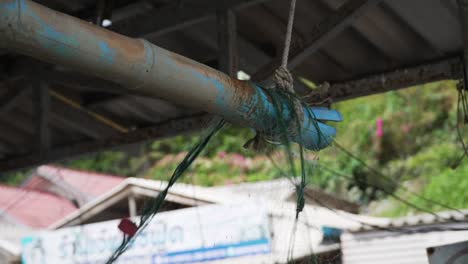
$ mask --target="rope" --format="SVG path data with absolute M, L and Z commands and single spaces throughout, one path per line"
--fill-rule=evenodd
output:
M 287 69 L 288 60 L 290 47 L 291 45 L 292 33 L 294 21 L 295 10 L 296 4 L 296 0 L 291 0 L 287 29 L 286 35 L 283 52 L 281 68 L 283 68 Z
M 288 63 L 290 48 L 291 47 L 292 33 L 294 22 L 295 9 L 296 5 L 296 0 L 291 0 L 289 12 L 287 28 L 285 40 L 283 50 L 282 58 L 280 67 L 276 70 L 273 79 L 275 84 L 277 88 L 280 88 L 289 92 L 294 93 L 293 86 L 293 79 L 291 74 L 288 69 Z
M 288 68 L 288 62 L 292 36 L 296 4 L 296 0 L 291 0 L 289 11 L 287 28 L 284 45 L 281 65 L 275 72 L 273 80 L 276 85 L 276 88 L 291 95 L 290 99 L 292 99 L 295 118 L 297 123 L 297 127 L 293 126 L 290 126 L 289 133 L 294 134 L 300 133 L 300 119 L 302 115 L 298 114 L 302 112 L 302 104 L 299 99 L 295 96 L 294 87 L 294 80 Z M 301 180 L 300 184 L 296 185 L 297 200 L 296 207 L 296 219 L 298 219 L 300 213 L 303 209 L 305 205 L 304 190 L 306 186 L 306 178 L 304 164 L 303 146 L 299 146 L 300 150 L 301 166 Z M 290 166 L 293 166 L 292 162 Z

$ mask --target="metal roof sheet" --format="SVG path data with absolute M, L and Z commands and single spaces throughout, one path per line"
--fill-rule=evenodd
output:
M 375 230 L 396 229 L 408 227 L 415 227 L 420 226 L 440 224 L 453 223 L 468 223 L 468 209 L 462 210 L 443 211 L 431 214 L 428 213 L 415 215 L 399 218 L 388 218 L 382 223 L 374 226 L 364 225 L 356 229 L 348 230 L 351 232 L 363 232 Z
M 325 98 L 332 98 L 336 101 L 442 79 L 460 78 L 460 55 L 462 51 L 462 42 L 458 8 L 455 0 L 300 0 L 298 6 L 293 35 L 293 47 L 290 56 L 295 65 L 293 74 L 319 83 L 330 82 L 330 89 L 310 98 L 311 102 L 318 102 Z M 2 51 L 0 63 L 0 102 L 7 102 L 0 107 L 0 170 L 8 170 L 121 145 L 170 136 L 205 127 L 210 118 L 201 119 L 197 110 L 184 108 L 165 101 L 125 94 L 123 87 L 115 83 L 84 75 L 62 67 L 42 63 L 25 57 Z M 143 37 L 160 46 L 216 68 L 219 55 L 215 17 L 218 0 L 183 0 L 179 6 L 173 1 L 138 1 L 122 0 L 115 3 L 109 29 L 135 37 Z M 281 53 L 287 17 L 288 0 L 230 0 L 223 3 L 235 8 L 237 20 L 239 69 L 255 77 L 265 77 L 276 67 L 275 60 Z M 63 97 L 52 96 L 50 124 L 52 137 L 52 152 L 47 158 L 36 156 L 34 147 L 35 131 L 34 122 L 36 115 L 30 87 L 31 77 L 45 77 L 54 91 Z M 39 0 L 41 4 L 90 21 L 95 19 L 97 1 L 63 1 Z M 298 90 L 308 90 L 297 82 Z
M 15 221 L 16 223 L 32 227 L 47 227 L 59 219 L 60 219 L 71 213 L 77 209 L 72 203 L 64 198 L 58 197 L 48 193 L 29 190 L 6 186 L 0 186 L 0 210 L 3 217 L 7 216 Z

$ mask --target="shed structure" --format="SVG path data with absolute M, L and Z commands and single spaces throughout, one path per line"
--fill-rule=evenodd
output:
M 438 213 L 433 215 L 427 214 L 411 216 L 398 219 L 390 219 L 386 224 L 370 227 L 365 225 L 357 229 L 346 232 L 341 235 L 341 242 L 342 258 L 343 264 L 391 264 L 395 263 L 404 264 L 429 264 L 427 252 L 428 248 L 464 241 L 466 241 L 468 235 L 467 224 L 468 213 L 467 209 L 462 211 L 450 211 Z
M 463 11 L 455 0 L 299 0 L 293 34 L 293 45 L 290 55 L 290 68 L 296 78 L 295 88 L 300 93 L 309 95 L 309 104 L 328 103 L 444 79 L 460 79 L 463 74 L 463 51 L 467 45 L 463 43 L 462 29 Z M 192 109 L 161 99 L 133 94 L 128 87 L 62 66 L 47 63 L 23 56 L 6 49 L 0 50 L 0 165 L 0 172 L 22 168 L 114 147 L 172 136 L 202 129 L 212 117 L 196 108 Z M 159 46 L 234 76 L 241 71 L 257 82 L 267 80 L 279 65 L 287 19 L 288 0 L 187 0 L 175 1 L 163 0 L 117 1 L 95 0 L 36 0 L 37 3 L 130 37 L 144 38 Z M 304 78 L 317 84 L 328 83 L 330 87 L 312 91 L 302 82 Z M 1 0 L 0 12 L 12 1 Z

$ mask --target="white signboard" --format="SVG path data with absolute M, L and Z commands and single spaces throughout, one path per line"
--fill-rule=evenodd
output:
M 429 259 L 430 264 L 468 264 L 468 241 L 464 242 L 447 245 L 437 247 L 427 248 L 427 252 Z
M 267 254 L 271 250 L 267 211 L 258 204 L 252 203 L 248 205 L 210 205 L 167 212 L 157 214 L 145 230 L 136 239 L 127 252 L 122 255 L 116 263 L 136 263 L 140 264 L 173 263 L 190 263 L 236 257 L 252 254 Z M 119 220 L 115 220 L 93 224 L 66 228 L 53 231 L 39 233 L 35 236 L 24 238 L 22 242 L 23 253 L 22 260 L 24 264 L 81 264 L 104 263 L 114 250 L 121 243 L 122 233 L 118 228 Z

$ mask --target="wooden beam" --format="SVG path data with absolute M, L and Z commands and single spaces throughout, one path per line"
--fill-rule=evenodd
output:
M 441 61 L 430 62 L 422 65 L 400 69 L 392 71 L 376 74 L 361 78 L 338 83 L 332 83 L 328 89 L 322 90 L 316 90 L 310 93 L 306 98 L 307 103 L 314 105 L 320 104 L 322 102 L 336 102 L 374 94 L 383 93 L 388 91 L 401 89 L 416 85 L 442 80 L 459 79 L 463 74 L 462 64 L 459 58 L 454 57 L 440 60 Z
M 19 153 L 27 153 L 30 149 L 31 142 L 28 140 L 32 137 L 30 135 L 26 135 L 20 131 L 16 128 L 4 122 L 3 118 L 0 118 L 0 121 L 2 128 L 0 132 L 0 142 L 9 150 L 8 154 L 11 155 L 11 154 L 15 155 Z
M 239 69 L 244 71 L 249 74 L 250 74 L 256 70 L 258 70 L 259 66 L 267 64 L 272 58 L 253 43 L 246 39 L 238 32 L 236 39 L 238 54 L 238 59 Z M 196 40 L 203 42 L 203 44 L 209 47 L 214 50 L 218 48 L 218 44 L 216 39 L 210 34 L 205 30 L 201 28 L 196 28 L 185 33 Z M 295 79 L 294 87 L 299 94 L 303 94 L 311 89 L 305 86 L 301 81 Z M 268 83 L 263 83 L 264 85 L 268 85 Z
M 338 36 L 342 32 L 357 18 L 370 8 L 378 4 L 382 0 L 347 0 L 334 14 L 327 18 L 316 26 L 314 28 L 309 40 L 303 46 L 293 46 L 290 52 L 288 66 L 291 70 L 296 67 L 331 40 Z M 264 80 L 270 78 L 281 63 L 281 58 L 275 58 L 268 64 L 263 67 L 251 77 L 255 80 Z
M 193 132 L 205 128 L 209 123 L 213 117 L 206 114 L 199 114 L 194 116 L 184 117 L 167 121 L 151 127 L 135 130 L 125 134 L 121 134 L 110 136 L 100 140 L 96 140 L 81 142 L 64 146 L 52 148 L 45 157 L 34 154 L 8 159 L 0 160 L 0 172 L 3 172 L 32 167 L 54 161 L 58 161 L 83 155 L 116 148 L 137 143 L 147 142 L 146 141 L 165 138 L 185 133 Z
M 137 204 L 135 195 L 131 194 L 128 196 L 128 200 L 129 216 L 132 218 L 136 217 L 138 212 L 137 209 Z
M 176 3 L 170 4 L 164 7 L 130 17 L 124 20 L 118 21 L 108 28 L 122 34 L 133 37 L 141 37 L 151 33 L 151 37 L 169 33 L 206 20 L 215 17 L 218 10 L 219 0 L 197 0 L 199 1 L 186 2 L 181 7 Z M 269 0 L 224 0 L 224 7 L 230 9 L 238 9 L 268 1 Z
M 236 17 L 232 9 L 219 8 L 217 12 L 217 26 L 218 46 L 219 70 L 227 74 L 232 77 L 236 76 L 238 69 L 237 64 L 238 60 L 237 43 L 237 32 Z
M 58 93 L 53 91 L 51 103 L 51 109 L 54 120 L 58 121 L 67 125 L 67 126 L 88 136 L 95 139 L 99 139 L 113 135 L 126 132 L 125 128 L 122 127 L 109 120 L 106 121 L 106 118 L 85 109 L 78 104 Z
M 8 91 L 1 97 L 0 98 L 0 113 L 5 113 L 11 110 L 15 105 L 18 101 L 20 99 L 27 94 L 27 90 L 28 91 L 30 87 L 25 85 L 19 85 L 21 86 L 14 87 L 10 87 Z
M 53 99 L 48 99 L 50 102 L 50 113 L 48 117 L 49 121 L 53 124 L 61 124 L 61 127 L 72 129 L 91 138 L 98 139 L 106 136 L 123 132 L 123 133 L 128 132 L 126 128 L 110 120 L 105 117 L 87 109 L 71 99 L 53 90 L 49 90 Z M 32 115 L 39 113 L 41 111 L 38 107 L 39 100 L 30 101 L 23 97 L 17 99 L 17 101 L 22 107 L 34 109 Z M 30 128 L 23 121 L 15 120 L 14 126 L 18 127 L 26 132 L 31 133 L 31 136 L 40 132 L 40 130 L 37 124 Z M 24 82 L 21 82 L 14 86 L 14 89 L 19 90 L 28 90 L 32 86 L 27 83 L 25 77 Z M 2 113 L 0 110 L 0 118 L 8 121 L 12 119 L 7 113 Z M 34 88 L 35 98 L 44 98 L 35 93 L 42 88 L 36 83 Z M 40 118 L 36 118 L 35 121 L 41 120 Z M 41 78 L 48 75 L 41 75 Z
M 49 150 L 51 145 L 50 131 L 49 127 L 50 113 L 50 98 L 49 89 L 47 85 L 42 81 L 32 80 L 34 88 L 35 107 L 36 121 L 35 119 L 36 133 L 36 151 L 39 156 L 45 156 Z
M 27 80 L 30 76 L 39 75 L 42 80 L 46 80 L 51 86 L 54 84 L 59 84 L 70 88 L 89 91 L 100 91 L 113 92 L 117 94 L 123 94 L 128 93 L 128 89 L 126 89 L 120 84 L 102 79 L 58 66 L 51 68 L 49 64 L 27 57 L 20 57 L 14 61 L 14 63 L 8 70 L 7 80 L 12 83 L 15 82 L 20 82 L 23 80 Z M 39 70 L 40 74 L 37 73 Z

